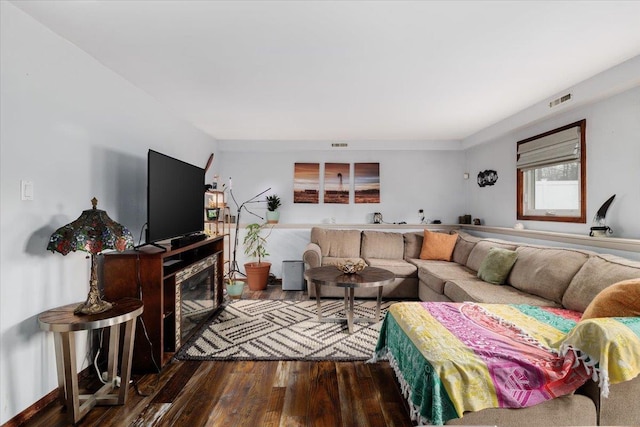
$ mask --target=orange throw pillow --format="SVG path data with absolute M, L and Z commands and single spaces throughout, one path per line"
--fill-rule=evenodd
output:
M 431 232 L 425 229 L 424 232 L 424 239 L 420 254 L 420 259 L 427 260 L 438 260 L 451 261 L 453 252 L 458 236 L 457 234 L 450 234 Z
M 582 320 L 594 318 L 609 317 L 633 317 L 640 316 L 640 278 L 636 279 L 625 280 L 614 284 L 604 289 L 599 293 L 595 297 L 585 310 L 582 317 Z

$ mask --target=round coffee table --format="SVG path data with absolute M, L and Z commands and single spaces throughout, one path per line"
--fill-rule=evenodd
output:
M 305 279 L 314 284 L 316 293 L 318 321 L 344 321 L 344 319 L 323 317 L 321 306 L 321 286 L 328 286 L 343 287 L 345 290 L 344 296 L 345 304 L 345 310 L 347 314 L 347 322 L 349 334 L 353 332 L 353 322 L 378 322 L 380 319 L 380 308 L 382 296 L 382 287 L 387 284 L 393 283 L 395 277 L 394 273 L 384 269 L 375 267 L 367 267 L 363 270 L 354 274 L 344 274 L 334 266 L 323 266 L 306 270 L 304 274 Z M 354 290 L 357 288 L 369 288 L 372 287 L 378 287 L 376 310 L 376 314 L 375 318 L 354 318 Z

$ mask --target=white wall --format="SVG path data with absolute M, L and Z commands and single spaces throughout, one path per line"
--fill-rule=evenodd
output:
M 280 224 L 307 224 L 330 223 L 333 217 L 336 224 L 365 224 L 371 222 L 371 212 L 382 212 L 384 222 L 415 224 L 419 222 L 418 210 L 423 208 L 426 219 L 439 219 L 446 224 L 457 223 L 458 216 L 464 214 L 464 200 L 461 196 L 469 182 L 463 179 L 464 152 L 457 150 L 446 151 L 438 150 L 421 151 L 413 150 L 341 151 L 337 150 L 285 151 L 272 152 L 273 142 L 262 150 L 254 146 L 252 150 L 221 151 L 221 169 L 216 171 L 227 185 L 232 177 L 232 190 L 237 203 L 241 204 L 267 188 L 272 188 L 267 194 L 276 193 L 281 197 Z M 294 166 L 295 162 L 312 162 L 321 164 L 321 193 L 322 189 L 322 175 L 325 162 L 349 163 L 364 162 L 380 162 L 381 202 L 376 204 L 354 204 L 352 189 L 349 204 L 305 204 L 293 203 L 293 182 Z M 281 278 L 281 265 L 283 260 L 300 260 L 309 236 L 310 228 L 274 229 L 268 240 L 269 260 L 272 264 L 271 273 Z M 236 260 L 240 269 L 244 272 L 244 263 L 249 260 L 243 253 L 244 224 L 263 221 L 259 218 L 243 210 L 241 214 L 240 245 L 236 252 Z M 265 203 L 247 204 L 251 211 L 264 218 L 266 209 Z M 227 192 L 227 200 L 233 213 L 237 211 Z M 265 200 L 263 195 L 257 200 Z M 244 143 L 236 142 L 238 146 Z
M 268 188 L 273 189 L 266 194 L 277 193 L 284 204 L 280 209 L 280 222 L 291 224 L 328 223 L 332 217 L 339 224 L 368 224 L 371 212 L 381 212 L 385 222 L 397 222 L 418 223 L 418 209 L 424 209 L 426 217 L 430 219 L 439 219 L 444 223 L 457 222 L 457 217 L 464 213 L 464 200 L 460 195 L 468 181 L 463 181 L 464 153 L 458 150 L 444 151 L 439 150 L 429 151 L 402 150 L 392 151 L 278 151 L 223 151 L 220 175 L 226 183 L 232 176 L 232 190 L 239 204 Z M 351 204 L 293 204 L 293 183 L 294 165 L 298 162 L 321 163 L 321 172 L 325 162 L 348 163 L 352 165 L 357 162 L 380 162 L 381 202 L 376 204 L 353 204 L 353 191 L 351 191 Z M 250 205 L 250 209 L 264 217 L 266 206 L 262 203 Z M 241 223 L 254 222 L 257 218 L 242 211 Z M 235 213 L 235 205 L 231 202 L 232 209 Z
M 51 231 L 78 217 L 82 210 L 90 208 L 90 200 L 94 195 L 111 217 L 130 228 L 136 239 L 146 218 L 146 151 L 153 148 L 192 163 L 204 166 L 210 153 L 216 149 L 215 141 L 174 116 L 149 97 L 72 45 L 41 25 L 8 2 L 2 1 L 0 5 L 1 74 L 0 137 L 1 166 L 0 265 L 0 425 L 57 388 L 54 348 L 52 334 L 40 331 L 37 322 L 38 313 L 57 306 L 85 300 L 88 289 L 88 262 L 80 252 L 62 256 L 44 251 Z M 35 188 L 35 200 L 20 201 L 20 183 L 22 179 L 33 181 Z M 83 360 L 87 350 L 85 345 L 78 353 Z
M 640 203 L 640 85 L 621 93 L 509 132 L 484 144 L 466 149 L 467 168 L 474 180 L 478 172 L 487 169 L 497 170 L 499 178 L 496 185 L 482 188 L 475 184 L 468 187 L 467 200 L 467 209 L 473 216 L 482 218 L 487 226 L 511 227 L 517 222 L 521 222 L 529 229 L 588 234 L 596 211 L 611 195 L 616 194 L 614 202 L 608 210 L 607 223 L 614 231 L 615 237 L 640 239 L 640 223 L 638 217 Z M 587 224 L 577 224 L 533 221 L 516 221 L 516 142 L 582 119 L 586 119 L 587 195 Z

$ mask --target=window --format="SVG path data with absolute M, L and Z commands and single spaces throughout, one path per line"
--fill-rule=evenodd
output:
M 586 223 L 586 158 L 585 137 L 586 119 L 560 128 L 517 142 L 517 218 L 524 220 L 571 222 Z

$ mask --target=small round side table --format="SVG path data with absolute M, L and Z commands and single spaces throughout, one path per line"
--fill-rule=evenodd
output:
M 113 308 L 102 313 L 91 315 L 75 315 L 74 311 L 79 303 L 64 306 L 43 312 L 37 318 L 42 330 L 54 332 L 54 337 L 60 400 L 62 404 L 66 405 L 70 421 L 75 424 L 82 418 L 96 405 L 121 405 L 125 403 L 128 391 L 135 334 L 136 318 L 143 313 L 143 302 L 133 298 L 125 298 L 113 303 Z M 109 327 L 109 347 L 107 377 L 106 384 L 92 395 L 79 395 L 75 341 L 75 332 L 96 330 Z M 118 379 L 118 361 L 121 327 L 125 328 L 120 370 L 122 378 Z

